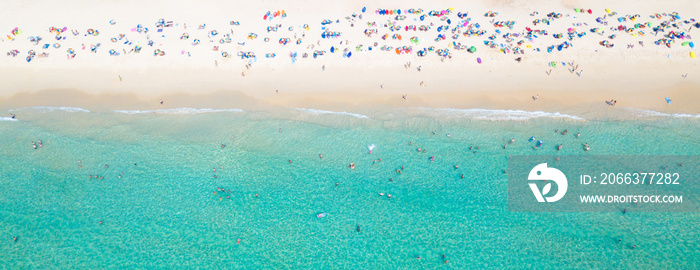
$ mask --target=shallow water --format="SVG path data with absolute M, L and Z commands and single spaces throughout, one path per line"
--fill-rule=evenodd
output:
M 393 268 L 407 269 L 444 267 L 441 255 L 445 253 L 450 268 L 670 268 L 691 269 L 700 264 L 698 245 L 700 222 L 696 213 L 514 213 L 508 212 L 506 167 L 508 155 L 700 155 L 700 118 L 660 116 L 634 120 L 588 120 L 538 113 L 403 109 L 386 112 L 333 112 L 292 108 L 282 112 L 190 109 L 101 113 L 70 109 L 31 108 L 13 111 L 19 121 L 0 121 L 0 195 L 0 262 L 18 268 L 190 268 L 194 267 L 360 269 Z M 534 135 L 546 145 L 537 151 L 526 140 Z M 34 151 L 30 143 L 41 138 L 43 146 Z M 516 139 L 504 150 L 504 139 Z M 589 152 L 582 151 L 583 142 L 592 146 Z M 566 146 L 559 152 L 554 147 L 562 142 Z M 367 146 L 373 144 L 377 146 L 369 155 Z M 377 194 L 381 192 L 393 195 L 392 199 Z M 569 129 L 565 136 L 553 132 Z M 469 147 L 479 147 L 475 154 Z

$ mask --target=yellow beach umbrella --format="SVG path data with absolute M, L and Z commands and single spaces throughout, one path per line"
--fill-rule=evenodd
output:
M 605 9 L 606 13 L 611 13 L 611 10 L 608 8 Z
M 695 58 L 695 53 L 694 52 L 690 52 L 690 56 L 691 58 Z

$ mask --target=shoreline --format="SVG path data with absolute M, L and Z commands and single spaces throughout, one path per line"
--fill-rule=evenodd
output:
M 366 102 L 359 104 L 347 103 L 348 95 L 337 94 L 333 97 L 321 94 L 288 94 L 284 97 L 257 99 L 240 92 L 234 93 L 229 91 L 198 95 L 186 94 L 178 94 L 165 98 L 163 105 L 149 100 L 143 100 L 130 94 L 108 94 L 92 95 L 73 90 L 49 90 L 32 94 L 25 93 L 14 97 L 8 102 L 0 103 L 0 112 L 7 114 L 14 113 L 20 120 L 24 112 L 32 114 L 60 112 L 73 113 L 92 113 L 138 115 L 185 115 L 211 113 L 259 113 L 275 118 L 285 118 L 289 112 L 298 112 L 313 115 L 329 114 L 377 120 L 416 116 L 433 117 L 437 119 L 464 119 L 494 121 L 527 121 L 539 118 L 561 119 L 575 121 L 621 120 L 623 121 L 665 119 L 700 119 L 699 111 L 680 111 L 672 107 L 661 108 L 652 106 L 645 108 L 629 106 L 619 103 L 613 107 L 601 101 L 589 100 L 585 102 L 579 100 L 574 104 L 561 104 L 559 100 L 540 97 L 537 101 L 508 99 L 509 102 L 495 102 L 478 93 L 473 94 L 433 93 L 428 97 L 408 95 L 407 100 L 392 95 L 372 96 L 373 99 L 357 100 Z M 476 96 L 480 97 L 479 102 L 443 102 L 447 100 L 477 100 Z

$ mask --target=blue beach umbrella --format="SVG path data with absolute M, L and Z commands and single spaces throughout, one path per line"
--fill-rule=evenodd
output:
M 331 47 L 330 50 L 331 53 L 334 53 L 335 52 L 335 48 L 333 47 Z
M 362 10 L 363 13 L 367 12 L 366 11 L 366 7 L 363 7 Z

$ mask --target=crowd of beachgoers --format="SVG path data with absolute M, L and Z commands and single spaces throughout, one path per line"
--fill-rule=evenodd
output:
M 284 22 L 288 15 L 284 10 L 270 11 L 260 16 L 259 21 L 247 22 L 232 20 L 227 23 L 227 29 L 212 27 L 206 24 L 191 24 L 163 19 L 154 19 L 154 23 L 121 26 L 116 19 L 109 20 L 108 30 L 89 26 L 84 29 L 70 29 L 64 26 L 47 26 L 45 32 L 25 33 L 21 26 L 11 27 L 2 41 L 9 57 L 23 57 L 30 63 L 57 54 L 68 58 L 89 57 L 93 54 L 108 54 L 115 57 L 136 54 L 148 54 L 154 57 L 193 56 L 192 47 L 206 47 L 213 65 L 218 65 L 220 59 L 239 58 L 247 60 L 247 69 L 260 58 L 288 58 L 294 63 L 299 58 L 317 58 L 332 54 L 348 58 L 362 53 L 377 52 L 424 57 L 435 55 L 444 61 L 457 53 L 479 54 L 486 51 L 512 55 L 518 63 L 529 53 L 551 53 L 566 50 L 582 39 L 593 39 L 602 48 L 630 48 L 654 45 L 669 48 L 680 46 L 687 48 L 688 57 L 695 58 L 690 32 L 694 28 L 700 28 L 700 23 L 692 18 L 683 18 L 679 13 L 623 14 L 608 10 L 575 9 L 566 14 L 555 12 L 529 14 L 531 21 L 521 22 L 501 17 L 497 11 L 479 12 L 458 11 L 451 8 L 442 10 L 404 9 L 377 9 L 373 12 L 363 8 L 340 19 L 330 19 L 298 25 Z M 266 43 L 278 43 L 280 48 L 261 51 L 260 40 Z M 253 32 L 239 30 L 245 23 L 261 31 Z M 564 18 L 576 18 L 577 22 L 566 25 L 559 23 Z M 177 44 L 180 50 L 172 51 L 167 43 Z M 81 46 L 63 45 L 70 41 Z M 549 66 L 556 67 L 557 62 L 549 62 Z M 476 63 L 482 63 L 482 58 L 477 56 Z M 630 43 L 630 37 L 637 40 Z

